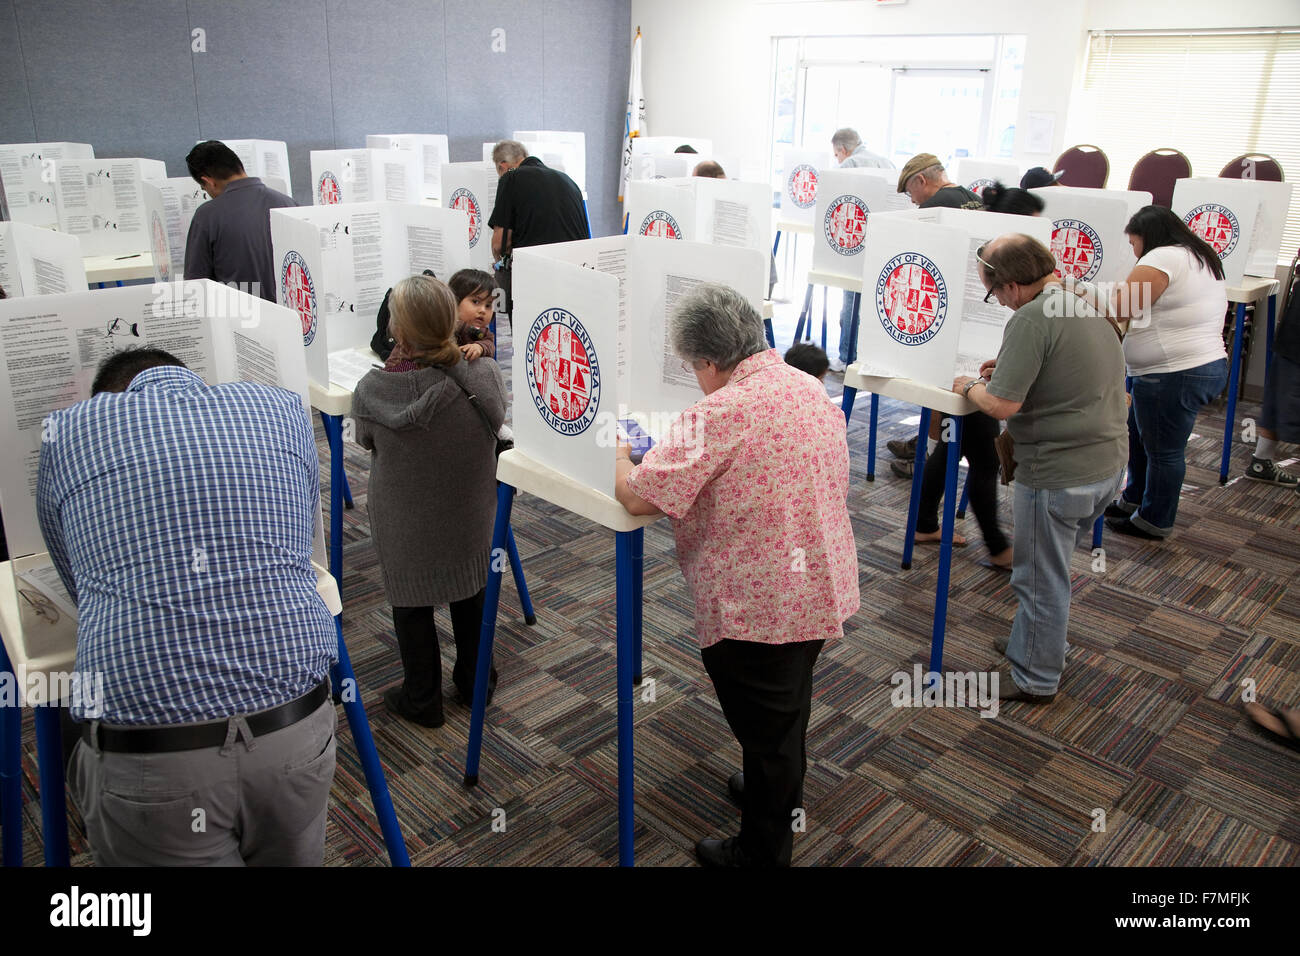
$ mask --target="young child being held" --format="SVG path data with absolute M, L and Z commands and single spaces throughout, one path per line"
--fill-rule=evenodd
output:
M 496 278 L 486 271 L 474 269 L 463 269 L 452 275 L 447 283 L 458 301 L 458 311 L 456 327 L 456 341 L 466 360 L 471 361 L 480 357 L 495 357 L 495 341 L 489 327 L 493 317 L 493 309 L 497 286 Z
M 829 360 L 826 352 L 817 346 L 810 343 L 797 343 L 787 350 L 784 356 L 785 363 L 797 368 L 823 382 L 829 367 Z

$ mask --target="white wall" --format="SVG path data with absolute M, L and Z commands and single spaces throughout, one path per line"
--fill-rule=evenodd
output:
M 1047 3 L 1024 0 L 921 0 L 881 7 L 865 0 L 765 2 L 758 0 L 631 0 L 631 25 L 643 32 L 643 80 L 650 134 L 698 135 L 711 138 L 718 154 L 739 157 L 743 166 L 765 176 L 771 140 L 772 37 L 783 36 L 974 34 L 1024 34 L 1027 39 L 1014 159 L 1023 166 L 1050 164 L 1063 148 L 1068 106 L 1083 64 L 1088 29 L 1187 29 L 1300 25 L 1300 5 L 1294 0 L 1141 0 L 1057 0 Z M 1024 152 L 1028 111 L 1056 113 L 1052 150 L 1044 155 Z

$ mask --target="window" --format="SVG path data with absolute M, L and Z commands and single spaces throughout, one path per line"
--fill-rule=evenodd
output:
M 1091 143 L 1106 151 L 1111 164 L 1109 187 L 1125 189 L 1133 164 L 1150 149 L 1173 147 L 1187 155 L 1195 176 L 1216 176 L 1234 157 L 1255 151 L 1270 155 L 1280 163 L 1289 182 L 1300 182 L 1300 32 L 1254 31 L 1226 33 L 1166 34 L 1095 34 L 1091 37 L 1083 89 L 1071 111 L 1069 138 L 1072 143 Z M 1289 260 L 1300 246 L 1300 201 L 1294 193 L 1283 237 L 1282 257 Z

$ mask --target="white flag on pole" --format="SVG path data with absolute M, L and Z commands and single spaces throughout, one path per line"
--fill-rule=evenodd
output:
M 619 193 L 619 200 L 623 201 L 632 172 L 632 141 L 635 137 L 647 135 L 644 94 L 642 86 L 641 65 L 642 37 L 638 26 L 632 49 L 630 74 L 625 121 L 625 134 L 624 138 Z

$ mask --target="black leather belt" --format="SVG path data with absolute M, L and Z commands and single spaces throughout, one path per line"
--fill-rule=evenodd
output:
M 229 717 L 218 720 L 190 725 L 134 727 L 111 727 L 92 722 L 83 725 L 81 735 L 88 745 L 95 748 L 94 730 L 98 729 L 98 750 L 120 753 L 165 753 L 224 746 L 227 738 Z M 329 683 L 327 679 L 305 695 L 274 708 L 244 716 L 249 731 L 256 737 L 285 728 L 309 716 L 329 698 Z

